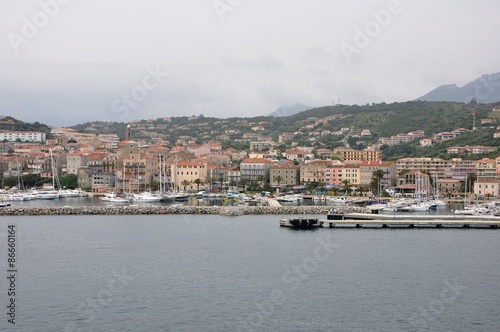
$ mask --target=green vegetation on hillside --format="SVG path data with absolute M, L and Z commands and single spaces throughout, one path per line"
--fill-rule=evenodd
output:
M 500 112 L 493 112 L 494 108 L 500 109 L 500 103 L 489 104 L 442 102 L 409 101 L 409 102 L 386 104 L 387 103 L 348 106 L 344 105 L 329 106 L 311 109 L 288 117 L 261 116 L 250 118 L 234 118 L 222 119 L 200 116 L 171 117 L 168 122 L 162 119 L 142 120 L 134 125 L 148 131 L 154 131 L 165 135 L 165 139 L 174 144 L 179 138 L 184 136 L 199 143 L 222 136 L 229 136 L 229 139 L 220 139 L 225 148 L 248 149 L 248 143 L 234 141 L 246 133 L 261 134 L 277 141 L 280 134 L 302 132 L 294 136 L 292 141 L 300 145 L 332 149 L 348 142 L 351 148 L 360 149 L 377 142 L 379 138 L 392 136 L 417 130 L 423 130 L 426 137 L 431 137 L 435 134 L 460 128 L 472 129 L 474 113 L 478 130 L 428 148 L 420 148 L 416 142 L 383 149 L 383 159 L 395 159 L 407 156 L 439 156 L 447 159 L 446 148 L 453 145 L 474 145 L 499 146 L 498 140 L 492 138 L 494 129 L 481 125 L 481 120 L 488 118 L 500 118 Z M 126 123 L 91 122 L 71 127 L 79 131 L 97 133 L 116 133 L 124 139 Z M 149 138 L 133 128 L 132 134 L 134 139 Z M 349 136 L 335 134 L 342 128 L 350 128 Z M 325 130 L 329 131 L 333 134 L 322 135 L 309 135 L 310 131 L 320 133 Z M 371 131 L 371 136 L 359 136 L 363 128 Z M 261 124 L 265 128 L 261 131 L 253 131 L 252 127 Z M 339 116 L 331 121 L 317 121 L 333 115 Z M 312 128 L 305 128 L 309 124 Z
M 9 116 L 0 119 L 0 130 L 5 131 L 30 131 L 41 132 L 45 133 L 48 138 L 51 130 L 49 126 L 38 122 L 30 123 L 21 121 Z M 13 124 L 9 123 L 13 122 Z

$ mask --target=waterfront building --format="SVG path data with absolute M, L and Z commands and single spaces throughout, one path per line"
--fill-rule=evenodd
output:
M 342 185 L 347 181 L 348 184 L 352 186 L 360 186 L 361 184 L 361 174 L 360 170 L 362 161 L 348 161 L 350 160 L 342 162 L 344 163 L 344 164 L 342 176 L 343 177 L 342 181 Z
M 500 194 L 500 181 L 496 179 L 490 178 L 478 178 L 474 183 L 474 194 L 477 196 L 490 197 L 495 198 L 499 196 Z
M 299 176 L 300 166 L 296 165 L 275 165 L 270 168 L 270 183 L 271 187 L 291 187 L 299 185 Z
M 342 186 L 342 181 L 343 177 L 342 176 L 344 168 L 344 164 L 337 160 L 333 160 L 331 164 L 326 167 L 325 172 L 325 178 L 324 182 L 326 185 L 335 186 L 339 187 Z
M 373 172 L 377 170 L 381 169 L 381 162 L 377 161 L 365 161 L 360 163 L 360 185 L 364 186 L 368 186 L 371 184 L 373 176 Z
M 268 159 L 260 158 L 246 158 L 240 162 L 240 168 L 241 178 L 250 181 L 265 181 L 265 183 L 268 183 L 270 178 L 270 170 L 274 163 Z
M 93 192 L 103 192 L 111 190 L 116 187 L 115 178 L 115 174 L 111 173 L 103 172 L 92 173 L 91 187 L 92 185 Z M 104 190 L 99 188 L 105 188 Z
M 438 179 L 436 185 L 437 185 L 438 193 L 445 195 L 449 193 L 452 194 L 456 194 L 460 192 L 462 183 L 460 180 L 454 179 Z
M 228 184 L 233 184 L 231 183 L 238 184 L 239 184 L 241 180 L 241 174 L 240 170 L 235 167 L 232 168 L 228 170 L 227 171 L 227 180 Z
M 318 160 L 314 160 L 304 164 L 300 165 L 300 183 L 306 183 L 323 184 L 325 180 L 325 175 L 326 169 L 331 163 L 331 161 Z
M 423 195 L 430 195 L 432 190 L 429 175 L 419 171 L 410 171 L 398 176 L 396 190 L 404 195 L 410 195 L 416 197 Z
M 159 172 L 159 162 L 158 158 L 141 152 L 136 152 L 124 156 L 122 169 L 124 169 L 123 180 L 126 183 L 122 185 L 128 192 L 144 191 L 154 178 Z M 101 160 L 101 165 L 104 163 Z
M 198 188 L 194 180 L 198 179 L 202 182 L 206 183 L 207 179 L 207 166 L 206 162 L 179 161 L 171 164 L 171 171 L 172 181 L 175 187 L 176 188 L 180 188 L 180 190 L 192 190 Z
M 227 184 L 227 168 L 219 164 L 217 165 L 208 164 L 210 165 L 207 165 L 207 172 L 206 181 L 203 181 L 210 185 L 210 189 L 218 188 L 222 186 L 225 181 Z M 241 175 L 240 173 L 240 177 L 241 179 Z

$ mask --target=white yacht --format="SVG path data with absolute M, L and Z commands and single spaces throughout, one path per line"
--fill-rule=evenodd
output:
M 133 195 L 133 200 L 134 202 L 151 203 L 156 202 L 160 202 L 161 198 L 161 196 L 152 194 L 151 192 L 144 192 L 142 193 Z

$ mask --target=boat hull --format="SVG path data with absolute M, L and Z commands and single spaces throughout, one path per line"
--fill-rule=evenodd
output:
M 283 227 L 290 227 L 298 229 L 310 229 L 318 227 L 322 227 L 323 223 L 316 218 L 286 218 L 280 220 L 280 226 Z

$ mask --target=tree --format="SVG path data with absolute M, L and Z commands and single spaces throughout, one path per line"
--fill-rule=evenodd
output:
M 477 178 L 476 174 L 472 173 L 468 173 L 470 174 L 467 174 L 466 180 L 462 185 L 461 191 L 464 192 L 465 192 L 466 187 L 468 192 L 472 192 L 474 187 L 474 183 L 477 179 Z M 466 192 L 465 194 L 467 194 Z
M 185 179 L 185 180 L 182 181 L 181 184 L 182 185 L 184 186 L 184 191 L 186 190 L 186 186 L 188 186 L 191 182 Z
M 201 179 L 197 178 L 192 182 L 195 183 L 197 186 L 197 191 L 199 191 L 199 188 L 202 183 L 203 185 L 203 181 Z
M 383 170 L 379 169 L 377 170 L 375 170 L 372 174 L 371 189 L 374 194 L 378 196 L 379 194 L 380 196 L 380 184 L 381 180 L 384 176 L 384 174 Z
M 342 182 L 344 186 L 344 190 L 346 194 L 346 195 L 350 195 L 349 194 L 351 191 L 350 181 L 347 179 L 343 180 Z
M 278 176 L 274 176 L 273 179 L 276 183 L 277 182 L 278 187 L 280 187 L 280 183 L 283 179 L 279 174 Z
M 223 184 L 223 179 L 224 181 L 223 177 L 218 177 L 218 181 L 220 184 L 220 189 L 222 192 Z
M 260 174 L 257 178 L 257 180 L 260 184 L 260 187 L 264 187 L 264 181 L 266 180 L 265 176 L 261 175 Z
M 149 185 L 151 190 L 154 191 L 155 191 L 159 190 L 160 184 L 159 182 L 155 181 L 152 180 Z
M 22 180 L 26 188 L 27 187 L 33 187 L 37 185 L 41 179 L 40 175 L 39 174 L 35 174 L 29 173 L 31 174 L 26 174 L 22 176 Z
M 400 171 L 398 175 L 398 176 L 402 176 L 411 171 L 408 169 L 404 169 Z
M 358 192 L 360 196 L 363 196 L 364 190 L 363 186 L 360 185 L 358 188 Z
M 59 181 L 62 188 L 73 189 L 77 188 L 78 186 L 78 178 L 76 174 L 67 174 L 67 175 L 59 177 Z
M 3 185 L 4 187 L 8 187 L 10 188 L 18 185 L 18 181 L 17 177 L 12 176 L 8 176 L 3 178 Z

